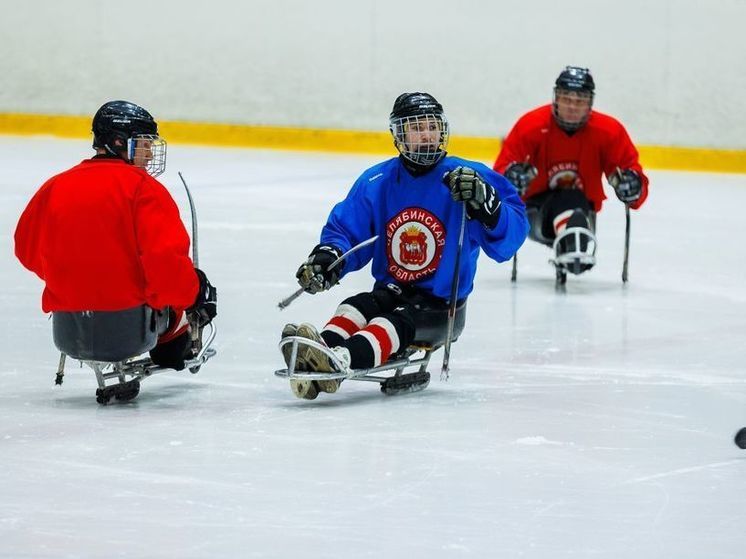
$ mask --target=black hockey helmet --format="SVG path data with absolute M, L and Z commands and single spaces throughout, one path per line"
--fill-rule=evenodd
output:
M 400 118 L 427 114 L 444 115 L 443 106 L 431 95 L 427 93 L 414 92 L 412 93 L 403 93 L 396 98 L 390 115 L 390 119 Z
M 92 129 L 94 137 L 93 148 L 103 148 L 117 155 L 126 148 L 127 140 L 138 135 L 158 135 L 157 124 L 150 113 L 143 108 L 131 102 L 120 100 L 114 100 L 106 103 L 100 107 L 94 116 L 92 124 Z M 115 148 L 115 142 L 119 138 L 121 146 Z
M 593 96 L 595 89 L 595 83 L 589 69 L 572 66 L 567 66 L 559 75 L 555 82 L 555 88 L 567 91 L 584 92 L 588 93 Z
M 153 176 L 157 176 L 165 170 L 166 152 L 166 142 L 159 137 L 157 123 L 149 112 L 143 108 L 131 102 L 121 100 L 109 101 L 101 106 L 93 117 L 92 128 L 94 137 L 93 148 L 104 149 L 109 153 L 120 157 L 126 161 L 144 169 Z
M 400 94 L 395 101 L 389 118 L 390 128 L 396 148 L 405 159 L 421 168 L 428 168 L 434 166 L 445 156 L 449 135 L 448 123 L 441 104 L 431 94 L 420 92 L 413 92 Z M 413 139 L 407 135 L 415 130 L 424 134 L 424 130 L 437 131 L 436 135 L 426 138 Z

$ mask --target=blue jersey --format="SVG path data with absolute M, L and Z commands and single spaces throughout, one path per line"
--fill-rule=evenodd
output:
M 447 155 L 427 174 L 417 176 L 410 174 L 397 157 L 371 167 L 359 177 L 345 199 L 333 208 L 321 234 L 321 243 L 335 246 L 344 251 L 375 235 L 379 235 L 375 243 L 352 254 L 345 260 L 341 275 L 363 268 L 372 258 L 372 272 L 377 283 L 394 283 L 414 286 L 440 298 L 449 299 L 457 251 L 463 204 L 452 200 L 450 191 L 443 181 L 443 175 L 459 166 L 466 166 L 475 170 L 483 180 L 494 188 L 501 201 L 499 221 L 491 231 L 476 220 L 469 219 L 465 227 L 459 274 L 458 299 L 465 298 L 472 290 L 480 248 L 491 258 L 499 262 L 509 261 L 527 237 L 528 225 L 524 205 L 513 186 L 505 178 L 483 164 Z

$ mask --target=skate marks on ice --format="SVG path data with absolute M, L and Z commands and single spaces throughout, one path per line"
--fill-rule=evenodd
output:
M 635 478 L 628 480 L 626 483 L 632 484 L 653 481 L 673 476 L 677 476 L 700 472 L 704 470 L 712 470 L 731 466 L 738 465 L 742 468 L 746 462 L 746 457 L 724 461 L 705 464 L 682 468 L 678 468 L 673 470 Z
M 215 340 L 221 356 L 199 375 L 153 377 L 144 393 L 127 405 L 101 408 L 90 400 L 91 372 L 71 366 L 62 392 L 52 385 L 56 363 L 49 324 L 39 311 L 39 283 L 12 260 L 11 235 L 0 236 L 7 283 L 4 360 L 0 373 L 0 453 L 5 471 L 0 484 L 0 556 L 110 556 L 114 548 L 122 556 L 234 557 L 249 548 L 256 556 L 370 556 L 373 542 L 378 556 L 450 558 L 457 554 L 554 559 L 589 557 L 737 558 L 742 557 L 746 453 L 732 444 L 733 433 L 746 422 L 746 393 L 741 351 L 746 298 L 741 285 L 746 265 L 731 236 L 744 228 L 736 212 L 699 215 L 699 228 L 691 229 L 692 205 L 706 179 L 709 196 L 745 206 L 746 179 L 703 174 L 651 173 L 655 194 L 633 220 L 629 285 L 623 290 L 620 278 L 625 215 L 609 201 L 599 219 L 598 265 L 587 274 L 568 278 L 565 293 L 555 292 L 549 251 L 522 247 L 517 285 L 510 286 L 510 265 L 480 267 L 464 333 L 453 347 L 451 379 L 445 384 L 434 378 L 426 391 L 387 399 L 373 383 L 344 383 L 337 394 L 301 402 L 271 372 L 283 363 L 276 346 L 284 322 L 326 318 L 342 297 L 371 287 L 364 271 L 346 279 L 330 296 L 309 297 L 280 314 L 273 306 L 294 284 L 296 267 L 318 241 L 316 235 L 331 206 L 370 161 L 348 158 L 173 146 L 168 167 L 185 171 L 200 209 L 202 257 L 221 293 L 220 336 Z M 85 155 L 90 143 L 31 139 L 0 139 L 4 175 L 2 231 L 11 232 L 23 205 L 42 180 Z M 166 173 L 164 180 L 177 198 L 180 194 L 179 179 Z

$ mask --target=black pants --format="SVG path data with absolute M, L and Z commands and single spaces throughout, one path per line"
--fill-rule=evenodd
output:
M 557 189 L 559 190 L 546 191 L 526 199 L 527 214 L 530 224 L 529 238 L 546 245 L 551 246 L 555 237 L 554 226 L 554 220 L 560 214 L 568 210 L 581 209 L 585 215 L 592 231 L 595 231 L 595 214 L 589 201 L 581 191 L 576 189 Z
M 401 354 L 414 342 L 439 345 L 445 339 L 448 310 L 449 306 L 447 301 L 413 287 L 377 284 L 371 292 L 364 292 L 345 299 L 340 306 L 347 305 L 357 310 L 368 325 L 374 318 L 378 324 L 383 323 L 386 328 L 393 329 L 398 340 L 398 349 L 394 350 L 391 357 Z M 369 368 L 378 364 L 376 354 L 380 346 L 386 344 L 387 339 L 380 340 L 381 332 L 377 333 L 378 339 L 371 342 L 371 336 L 352 335 L 346 338 L 334 331 L 325 329 L 320 333 L 324 341 L 329 347 L 344 346 L 350 351 L 352 369 Z M 454 333 L 456 338 L 463 329 L 465 305 L 465 300 L 458 303 L 460 311 L 457 315 L 456 327 Z M 387 361 L 388 355 L 382 361 Z
M 149 353 L 152 360 L 159 367 L 181 370 L 185 368 L 185 359 L 192 358 L 191 335 L 191 326 L 181 334 L 165 342 L 159 342 Z M 168 313 L 169 319 L 167 328 L 158 334 L 163 335 L 179 327 L 178 318 L 172 310 L 168 308 Z
M 341 346 L 349 349 L 351 360 L 350 366 L 356 369 L 373 367 L 379 364 L 379 356 L 384 363 L 389 357 L 383 349 L 394 339 L 398 339 L 398 346 L 393 351 L 405 348 L 415 340 L 415 306 L 398 291 L 384 287 L 357 294 L 342 301 L 340 308 L 344 305 L 351 306 L 361 314 L 367 324 L 376 318 L 378 323 L 386 327 L 386 333 L 378 331 L 373 340 L 365 336 L 353 334 L 346 338 L 336 332 L 325 329 L 321 331 L 321 337 L 329 347 Z M 391 328 L 396 334 L 390 335 Z M 370 328 L 366 325 L 363 329 Z

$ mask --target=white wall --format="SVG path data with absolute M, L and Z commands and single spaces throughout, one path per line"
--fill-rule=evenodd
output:
M 210 1 L 0 0 L 0 76 L 0 112 L 91 114 L 103 101 L 122 97 L 145 105 L 157 118 L 330 128 L 385 130 L 392 101 L 403 90 L 429 90 L 445 105 L 455 135 L 503 136 L 521 113 L 550 99 L 553 80 L 565 64 L 590 66 L 597 82 L 597 108 L 619 117 L 639 144 L 746 148 L 746 0 L 563 0 L 419 0 L 214 0 Z

